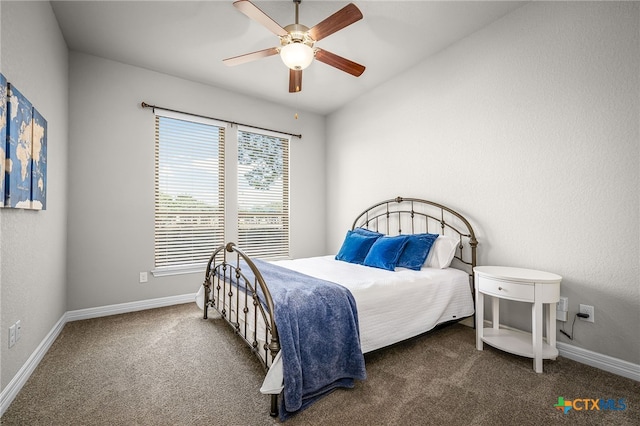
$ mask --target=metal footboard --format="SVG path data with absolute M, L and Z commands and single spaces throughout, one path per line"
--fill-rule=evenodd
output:
M 278 334 L 273 312 L 273 300 L 260 272 L 251 259 L 232 242 L 217 248 L 211 256 L 207 265 L 203 286 L 205 292 L 204 319 L 208 319 L 208 308 L 212 306 L 221 316 L 248 345 L 258 357 L 266 372 L 280 349 Z M 278 416 L 278 395 L 272 394 L 270 416 Z M 243 269 L 250 268 L 254 277 L 248 278 Z M 259 297 L 258 288 L 263 296 L 263 301 Z

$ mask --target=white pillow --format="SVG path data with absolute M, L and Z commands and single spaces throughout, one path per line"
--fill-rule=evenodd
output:
M 440 235 L 436 240 L 433 245 L 425 262 L 425 266 L 434 268 L 443 269 L 449 267 L 453 259 L 460 240 L 459 238 L 455 238 L 451 236 Z

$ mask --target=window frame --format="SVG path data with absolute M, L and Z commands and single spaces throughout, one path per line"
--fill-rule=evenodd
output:
M 271 216 L 279 216 L 285 228 L 286 235 L 281 239 L 275 242 L 277 247 L 283 247 L 283 249 L 274 254 L 272 249 L 271 253 L 257 250 L 250 245 L 242 243 L 241 227 L 240 223 L 241 215 L 247 215 L 240 211 L 241 200 L 240 199 L 240 161 L 238 157 L 236 160 L 236 168 L 235 172 L 237 180 L 236 185 L 236 211 L 234 220 L 236 223 L 236 235 L 239 247 L 250 256 L 258 257 L 263 259 L 272 260 L 291 259 L 290 253 L 291 245 L 291 227 L 290 208 L 291 204 L 290 199 L 291 187 L 290 182 L 291 136 L 284 134 L 266 130 L 253 128 L 246 126 L 238 126 L 236 133 L 236 151 L 239 158 L 240 140 L 240 133 L 242 132 L 260 135 L 281 140 L 284 146 L 283 153 L 282 197 L 283 213 Z
M 218 166 L 217 170 L 219 181 L 218 189 L 222 191 L 216 194 L 212 190 L 211 194 L 222 204 L 221 214 L 211 216 L 220 218 L 222 225 L 216 232 L 220 232 L 223 243 L 226 237 L 226 187 L 226 158 L 225 153 L 228 130 L 226 124 L 215 120 L 164 110 L 154 112 L 154 242 L 153 247 L 154 267 L 151 272 L 156 277 L 204 271 L 208 259 L 201 262 L 189 262 L 177 265 L 163 264 L 158 265 L 158 238 L 158 201 L 160 193 L 159 185 L 160 175 L 160 133 L 159 122 L 162 118 L 212 126 L 216 127 L 221 135 L 218 141 L 217 160 Z M 210 254 L 218 245 L 214 242 L 215 247 L 205 252 Z
M 286 175 L 283 190 L 283 203 L 286 207 L 286 252 L 277 256 L 257 256 L 270 260 L 290 258 L 291 242 L 291 204 L 290 200 L 291 188 L 291 137 L 290 135 L 248 126 L 236 125 L 190 114 L 164 110 L 154 110 L 154 174 L 154 227 L 154 267 L 151 271 L 154 277 L 196 273 L 204 272 L 207 263 L 195 263 L 176 266 L 156 266 L 156 234 L 157 194 L 158 155 L 159 145 L 156 124 L 158 117 L 163 117 L 219 127 L 224 134 L 221 149 L 222 157 L 221 161 L 223 184 L 222 188 L 223 210 L 222 221 L 223 243 L 239 240 L 240 228 L 239 222 L 241 214 L 239 210 L 239 146 L 240 132 L 247 132 L 272 137 L 286 141 L 286 158 L 282 158 L 286 165 Z M 240 249 L 244 248 L 239 243 Z

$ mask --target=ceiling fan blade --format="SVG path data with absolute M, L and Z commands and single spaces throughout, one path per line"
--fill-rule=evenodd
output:
M 229 58 L 223 60 L 223 63 L 228 66 L 233 66 L 246 63 L 252 61 L 266 57 L 278 54 L 279 52 L 278 48 L 274 47 L 254 52 Z
M 309 34 L 313 40 L 318 41 L 352 24 L 363 18 L 361 11 L 352 3 L 350 3 L 309 30 Z
M 290 69 L 289 72 L 290 75 L 289 80 L 289 92 L 292 93 L 300 92 L 302 87 L 302 70 L 296 70 Z
M 317 48 L 315 55 L 315 59 L 326 64 L 348 73 L 354 76 L 359 77 L 365 70 L 365 66 L 359 64 L 354 62 L 335 54 L 328 51 Z
M 238 0 L 233 3 L 233 6 L 251 19 L 261 24 L 270 31 L 279 36 L 285 36 L 289 33 L 260 9 L 248 0 Z

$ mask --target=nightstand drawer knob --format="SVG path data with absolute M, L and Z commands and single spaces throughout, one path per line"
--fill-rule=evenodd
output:
M 498 287 L 498 290 L 501 291 L 504 289 L 502 287 Z

